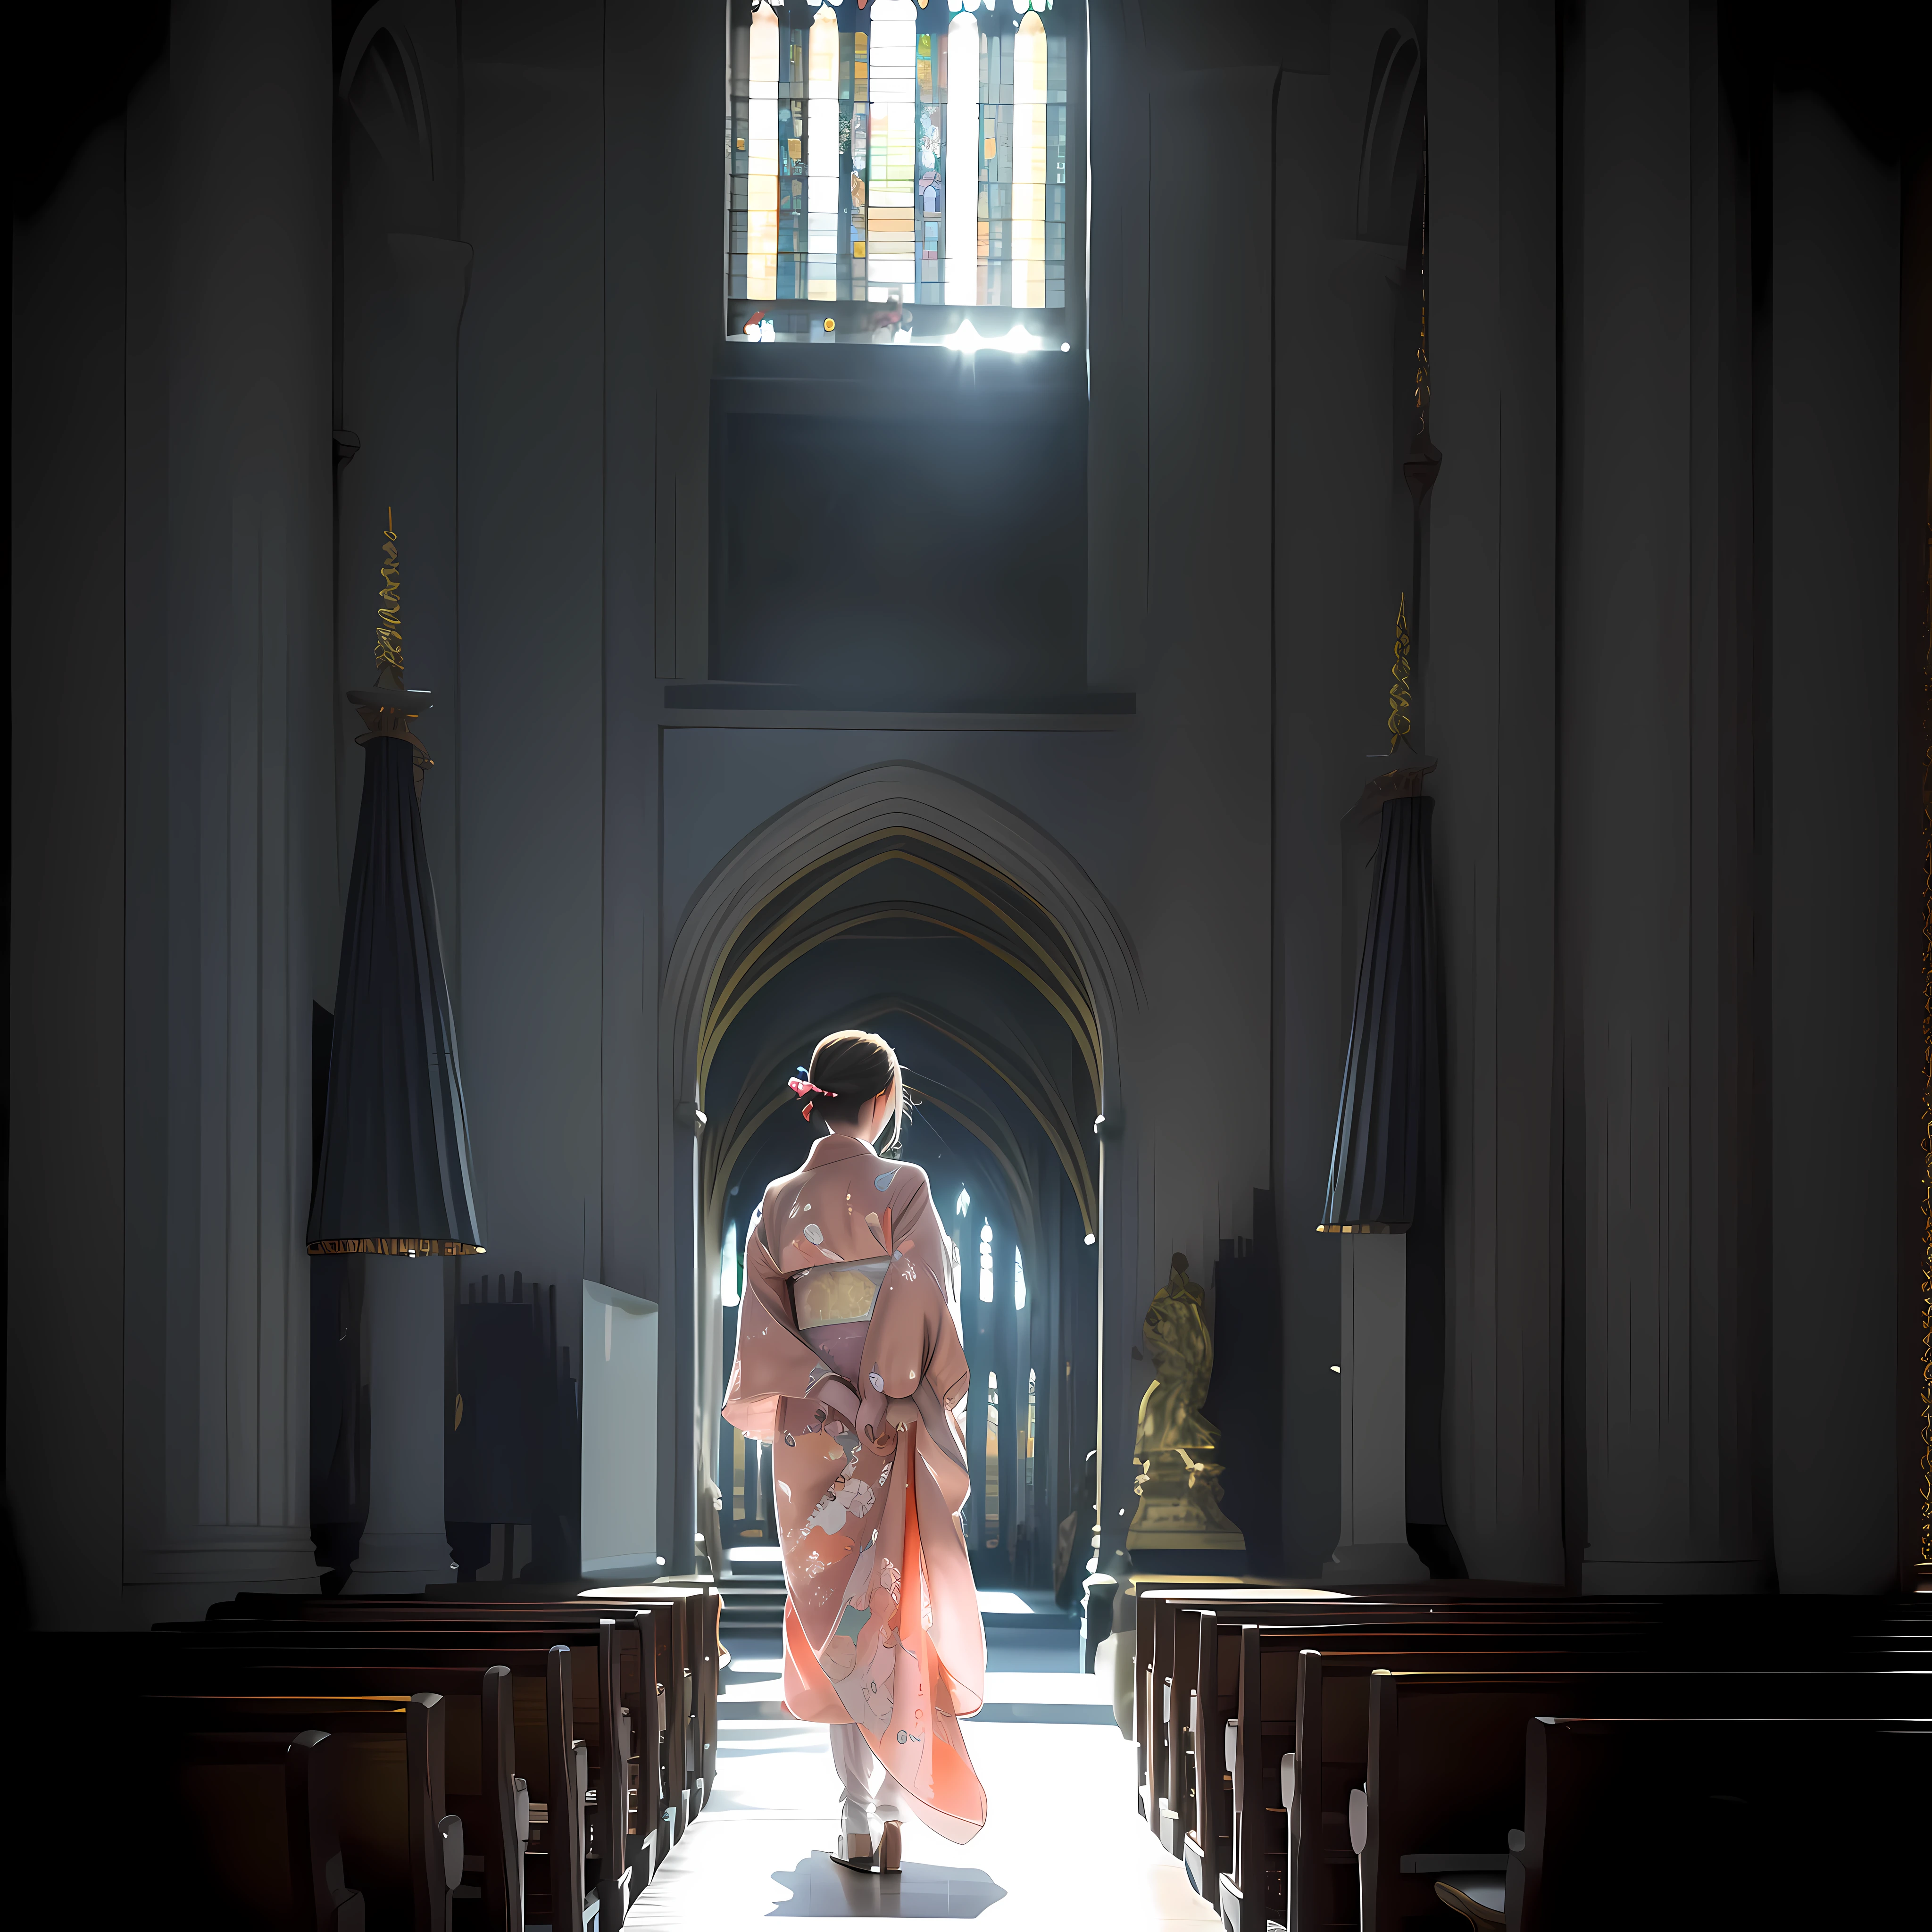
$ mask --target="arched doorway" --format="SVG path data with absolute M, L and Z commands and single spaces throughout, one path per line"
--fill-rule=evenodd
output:
M 1140 1003 L 1138 976 L 1118 922 L 1082 870 L 1036 828 L 974 788 L 922 767 L 897 765 L 860 773 L 802 800 L 740 844 L 698 894 L 674 951 L 664 1012 L 689 1167 L 671 1178 L 693 1217 L 688 1269 L 680 1284 L 692 1315 L 688 1414 L 689 1522 L 707 1551 L 770 1544 L 768 1466 L 716 1418 L 731 1344 L 731 1292 L 751 1210 L 767 1180 L 798 1165 L 812 1138 L 784 1082 L 821 1034 L 845 1024 L 876 1027 L 895 1040 L 920 1101 L 902 1153 L 926 1168 L 962 1255 L 962 1325 L 974 1378 L 968 1425 L 975 1483 L 966 1528 L 982 1580 L 1050 1589 L 1060 1552 L 1057 1532 L 1107 1406 L 1096 1344 L 1123 1244 L 1110 1244 L 1100 1118 L 1118 1105 L 1118 1012 Z

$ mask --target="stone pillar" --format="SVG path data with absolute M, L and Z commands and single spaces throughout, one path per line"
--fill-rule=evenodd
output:
M 1566 1272 L 1581 1289 L 1567 1322 L 1585 1414 L 1568 1446 L 1586 1460 L 1587 1548 L 1578 1553 L 1586 1592 L 1744 1591 L 1770 1581 L 1761 1130 L 1753 1116 L 1752 653 L 1748 572 L 1750 494 L 1749 232 L 1739 140 L 1728 122 L 1714 16 L 1675 0 L 1634 0 L 1576 15 L 1565 58 L 1565 382 L 1562 716 Z
M 130 286 L 130 307 L 158 298 L 166 317 L 164 509 L 154 519 L 164 580 L 165 638 L 129 682 L 129 818 L 158 862 L 129 871 L 128 950 L 156 982 L 129 1009 L 124 1575 L 136 1615 L 190 1611 L 240 1586 L 311 1586 L 317 1574 L 308 1531 L 308 1275 L 302 1231 L 309 1191 L 311 1001 L 318 992 L 316 936 L 336 897 L 323 841 L 331 776 L 316 751 L 328 677 L 331 290 L 330 11 L 318 0 L 258 9 L 182 2 L 172 11 L 165 134 L 166 249 L 130 255 L 165 286 Z
M 372 680 L 381 531 L 393 512 L 401 572 L 402 634 L 408 684 L 433 694 L 417 729 L 435 762 L 422 787 L 422 817 L 453 1003 L 462 1014 L 457 826 L 460 726 L 456 574 L 458 356 L 473 252 L 459 233 L 465 177 L 464 114 L 455 11 L 448 0 L 407 0 L 365 17 L 347 44 L 337 84 L 348 110 L 340 125 L 347 152 L 343 216 L 342 429 L 356 439 L 338 482 L 334 724 L 339 770 L 336 830 L 342 878 L 349 876 L 365 754 L 355 741 L 361 727 L 342 693 Z M 426 1258 L 365 1257 L 370 1372 L 370 1512 L 348 1588 L 353 1592 L 403 1592 L 453 1580 L 444 1522 L 442 1267 Z
M 112 1369 L 122 1351 L 124 986 L 134 974 L 123 929 L 125 622 L 140 585 L 126 568 L 129 544 L 121 464 L 142 427 L 126 410 L 125 370 L 140 338 L 124 296 L 131 147 L 122 125 L 94 130 L 40 205 L 16 214 L 14 246 L 13 523 L 10 1004 L 8 1181 L 6 1442 L 8 1502 L 34 1628 L 100 1629 L 117 1620 L 121 1589 L 122 1390 Z
M 1426 1580 L 1430 1571 L 1408 1544 L 1406 1438 L 1407 1291 L 1406 1234 L 1340 1234 L 1341 1298 L 1341 1527 L 1337 1546 L 1323 1570 L 1324 1580 L 1350 1586 Z
M 1448 1340 L 1443 1436 L 1444 1504 L 1470 1576 L 1552 1582 L 1563 1580 L 1559 1258 L 1556 1231 L 1556 50 L 1553 16 L 1526 0 L 1448 0 L 1430 15 L 1430 308 L 1433 439 L 1444 456 L 1430 501 L 1430 578 L 1419 642 L 1424 743 L 1442 762 L 1434 778 L 1436 898 L 1444 998 L 1444 1280 Z
M 1898 1413 L 1899 1080 L 1916 1084 L 1917 989 L 1903 1037 L 1897 996 L 1901 946 L 1919 943 L 1898 930 L 1898 490 L 1900 397 L 1899 178 L 1815 93 L 1779 95 L 1772 108 L 1772 418 L 1776 425 L 1771 512 L 1772 1046 L 1772 1246 L 1775 1555 L 1782 1590 L 1872 1592 L 1898 1587 L 1898 1424 L 1921 1439 L 1917 1404 Z
M 369 1324 L 370 1376 L 370 1510 L 348 1588 L 356 1594 L 399 1594 L 455 1580 L 445 1528 L 443 1266 L 434 1259 L 372 1256 L 358 1258 L 366 1272 L 365 1318 Z
M 340 122 L 347 162 L 343 201 L 342 429 L 356 440 L 338 483 L 336 735 L 339 768 L 338 838 L 346 880 L 355 836 L 364 754 L 354 742 L 360 726 L 340 694 L 372 678 L 380 535 L 393 508 L 402 571 L 403 634 L 409 684 L 434 694 L 418 729 L 436 763 L 422 796 L 425 841 L 436 885 L 452 1000 L 462 1012 L 457 825 L 460 728 L 457 580 L 458 373 L 460 327 L 470 284 L 473 250 L 460 236 L 465 179 L 464 114 L 455 11 L 449 0 L 404 0 L 367 18 L 349 44 L 339 83 L 349 111 Z M 410 83 L 399 92 L 389 77 L 400 64 Z

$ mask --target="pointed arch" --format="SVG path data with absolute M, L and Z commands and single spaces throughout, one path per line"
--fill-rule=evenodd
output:
M 1065 1002 L 1064 1017 L 1090 1045 L 1102 1113 L 1116 1082 L 1120 1018 L 1145 1004 L 1138 961 L 1124 926 L 1083 867 L 1045 831 L 992 795 L 949 775 L 914 764 L 890 764 L 863 770 L 808 794 L 751 833 L 713 869 L 694 898 L 674 944 L 664 976 L 662 1009 L 674 1103 L 701 1109 L 706 1051 L 746 976 L 755 979 L 762 940 L 793 936 L 810 906 L 788 901 L 790 889 L 850 853 L 856 856 L 884 840 L 902 856 L 914 854 L 958 880 L 964 871 L 1004 879 L 1016 893 L 975 893 L 988 907 L 989 944 L 1010 952 L 1012 962 Z M 800 896 L 808 902 L 824 895 L 809 885 Z

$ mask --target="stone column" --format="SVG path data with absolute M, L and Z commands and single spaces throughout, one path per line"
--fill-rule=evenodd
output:
M 1407 1542 L 1406 1431 L 1406 1234 L 1340 1234 L 1341 1294 L 1341 1527 L 1337 1546 L 1323 1570 L 1324 1580 L 1349 1586 L 1426 1580 L 1430 1571 Z
M 1553 17 L 1527 0 L 1447 0 L 1430 18 L 1430 306 L 1433 437 L 1444 459 L 1430 500 L 1430 579 L 1419 645 L 1424 744 L 1442 762 L 1432 782 L 1444 1026 L 1444 1280 L 1448 1340 L 1442 1454 L 1445 1509 L 1470 1576 L 1553 1582 L 1563 1580 L 1559 1261 L 1556 1233 L 1556 52 Z
M 1775 1558 L 1782 1590 L 1874 1592 L 1898 1587 L 1898 1424 L 1920 1439 L 1916 1403 L 1898 1412 L 1899 1081 L 1913 1114 L 1920 1020 L 1916 988 L 1904 1033 L 1897 1000 L 1901 944 L 1916 950 L 1918 934 L 1898 932 L 1898 572 L 1924 569 L 1924 550 L 1899 558 L 1900 179 L 1815 93 L 1780 95 L 1772 109 L 1772 418 L 1776 425 L 1771 511 L 1772 1047 L 1772 1244 Z M 1916 1318 L 1909 1331 L 1915 1366 L 1921 1334 Z
M 337 833 L 343 878 L 350 872 L 365 755 L 344 691 L 372 680 L 380 535 L 393 512 L 401 570 L 402 632 L 408 684 L 433 694 L 417 728 L 435 762 L 422 787 L 422 817 L 452 998 L 460 1025 L 462 991 L 458 844 L 460 666 L 456 586 L 458 368 L 460 330 L 473 255 L 459 232 L 465 179 L 464 114 L 455 11 L 447 0 L 405 0 L 361 23 L 346 46 L 337 84 L 348 110 L 339 124 L 347 156 L 343 203 L 342 428 L 356 440 L 338 484 L 337 653 L 333 706 L 339 772 Z M 442 1267 L 428 1259 L 365 1257 L 370 1376 L 370 1512 L 349 1588 L 352 1592 L 408 1591 L 453 1579 L 444 1524 Z
M 370 1511 L 348 1589 L 358 1594 L 399 1594 L 455 1580 L 445 1528 L 443 1265 L 435 1259 L 372 1256 L 358 1258 L 366 1272 L 365 1318 L 369 1324 L 370 1376 Z
M 464 105 L 455 11 L 449 0 L 402 0 L 360 26 L 346 49 L 338 83 L 348 110 L 339 124 L 347 157 L 342 213 L 341 428 L 356 438 L 356 455 L 342 471 L 338 490 L 336 719 L 340 803 L 337 830 L 345 880 L 354 839 L 363 754 L 354 742 L 359 726 L 340 693 L 370 680 L 381 533 L 393 508 L 403 574 L 403 634 L 409 683 L 434 694 L 418 730 L 436 763 L 422 796 L 425 842 L 440 899 L 446 966 L 458 1015 L 463 1010 L 457 826 L 460 730 L 457 580 L 458 357 L 473 255 L 460 234 L 466 172 Z M 409 83 L 399 92 L 388 77 L 400 64 Z
M 335 897 L 322 841 L 331 778 L 316 754 L 328 668 L 331 299 L 330 12 L 319 0 L 247 8 L 182 2 L 171 15 L 166 131 L 165 291 L 164 647 L 129 681 L 130 816 L 159 862 L 129 875 L 128 952 L 157 982 L 154 997 L 130 1000 L 128 1134 L 130 1213 L 127 1273 L 125 1557 L 136 1615 L 190 1611 L 240 1586 L 311 1586 L 316 1574 L 308 1528 L 307 1270 L 302 1232 L 310 1184 L 310 1047 L 318 928 Z M 136 308 L 156 292 L 130 287 Z
M 1770 1581 L 1761 1132 L 1753 1115 L 1752 659 L 1748 556 L 1750 496 L 1748 211 L 1736 133 L 1728 125 L 1714 16 L 1675 0 L 1633 0 L 1576 15 L 1565 56 L 1565 381 L 1562 716 L 1566 1270 L 1580 1290 L 1568 1324 L 1586 1414 L 1570 1447 L 1586 1457 L 1587 1538 L 1580 1573 L 1587 1592 L 1743 1591 Z

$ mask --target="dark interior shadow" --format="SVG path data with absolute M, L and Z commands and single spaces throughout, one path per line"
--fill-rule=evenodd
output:
M 984 1870 L 908 1862 L 898 1874 L 887 1876 L 857 1872 L 837 1864 L 823 1850 L 812 1852 L 790 1871 L 775 1872 L 774 1879 L 791 1890 L 792 1898 L 773 1906 L 769 1916 L 865 1918 L 973 1918 L 1007 1894 Z

